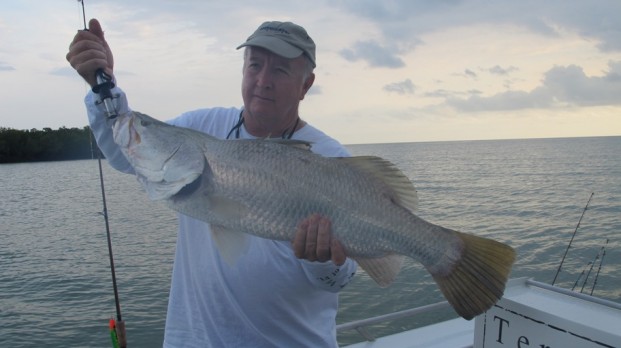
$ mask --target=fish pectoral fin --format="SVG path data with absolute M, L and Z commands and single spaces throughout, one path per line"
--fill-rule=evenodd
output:
M 212 237 L 221 256 L 229 266 L 234 266 L 239 258 L 245 253 L 248 247 L 248 237 L 246 234 L 229 230 L 221 226 L 211 225 L 211 229 Z
M 390 254 L 386 256 L 378 258 L 362 258 L 358 257 L 354 258 L 360 267 L 381 287 L 387 287 L 393 282 L 400 271 L 404 259 L 404 255 Z
M 248 206 L 242 202 L 226 197 L 216 195 L 209 197 L 208 202 L 208 209 L 223 219 L 230 220 L 234 219 L 238 220 L 244 217 L 248 212 Z
M 189 176 L 183 181 L 170 182 L 162 181 L 155 182 L 150 180 L 141 174 L 137 174 L 137 179 L 141 184 L 144 189 L 148 195 L 149 199 L 154 201 L 159 200 L 164 200 L 169 198 L 173 196 L 183 189 L 183 188 L 197 179 L 201 174 Z
M 211 229 L 213 238 L 222 258 L 231 266 L 235 265 L 240 256 L 245 253 L 248 244 L 247 235 L 241 232 L 228 229 L 220 225 L 211 224 Z M 238 220 L 243 219 L 248 212 L 248 207 L 241 202 L 222 196 L 215 195 L 208 198 L 208 209 L 212 211 L 219 219 L 226 220 Z

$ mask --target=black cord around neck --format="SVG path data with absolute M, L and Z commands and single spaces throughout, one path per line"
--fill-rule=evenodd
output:
M 226 137 L 226 139 L 229 139 L 233 133 L 234 131 L 235 133 L 235 139 L 239 139 L 240 137 L 240 132 L 241 128 L 244 123 L 243 110 L 239 113 L 239 118 L 237 123 L 233 126 L 229 132 Z M 290 132 L 288 134 L 286 133 L 290 130 L 289 129 L 285 129 L 282 134 L 281 137 L 283 139 L 291 139 L 299 123 L 300 119 L 301 118 L 297 117 L 294 125 Z

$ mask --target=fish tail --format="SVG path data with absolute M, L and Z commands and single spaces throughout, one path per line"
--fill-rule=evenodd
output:
M 502 297 L 515 256 L 515 251 L 510 246 L 493 240 L 455 231 L 458 238 L 462 240 L 464 247 L 461 258 L 455 263 L 450 271 L 432 275 L 444 295 L 457 313 L 468 321 L 489 309 Z

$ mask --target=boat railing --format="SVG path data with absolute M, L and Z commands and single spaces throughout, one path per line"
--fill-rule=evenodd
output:
M 412 317 L 424 313 L 436 311 L 451 307 L 447 301 L 443 301 L 432 304 L 368 318 L 340 324 L 336 326 L 337 334 L 346 331 L 355 330 L 366 340 L 372 342 L 376 338 L 368 332 L 367 327 L 393 320 Z M 586 301 L 595 303 L 609 307 L 621 310 L 621 303 L 619 303 L 570 290 L 525 278 L 515 280 L 524 282 L 525 285 L 539 288 L 573 297 Z
M 621 303 L 620 303 L 605 299 L 596 297 L 579 292 L 544 283 L 530 279 L 526 279 L 524 284 L 531 286 L 538 287 L 542 289 L 559 293 L 576 298 L 586 301 L 621 310 Z
M 444 301 L 436 303 L 414 308 L 409 309 L 386 314 L 364 319 L 349 322 L 337 325 L 336 329 L 338 334 L 345 331 L 356 330 L 365 340 L 373 342 L 376 338 L 368 332 L 367 327 L 388 321 L 411 317 L 421 314 L 435 311 L 446 308 L 450 308 L 448 301 Z

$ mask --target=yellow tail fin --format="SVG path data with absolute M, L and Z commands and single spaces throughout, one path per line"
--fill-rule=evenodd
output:
M 462 239 L 465 248 L 462 257 L 448 274 L 438 275 L 431 274 L 444 295 L 459 315 L 468 320 L 488 310 L 502 297 L 515 256 L 515 251 L 509 246 L 496 241 L 455 231 L 458 237 Z

